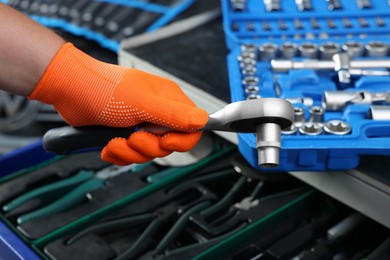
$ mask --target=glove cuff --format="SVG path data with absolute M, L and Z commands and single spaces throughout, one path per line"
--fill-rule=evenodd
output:
M 117 85 L 119 84 L 128 68 L 102 62 L 95 59 L 76 48 L 72 43 L 66 43 L 61 47 L 52 60 L 35 88 L 28 98 L 49 104 L 54 105 L 56 109 L 64 119 L 68 123 L 75 126 L 82 126 L 96 123 L 96 119 L 100 114 L 102 110 L 108 102 Z

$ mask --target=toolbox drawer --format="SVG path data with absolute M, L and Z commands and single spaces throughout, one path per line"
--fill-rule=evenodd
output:
M 83 169 L 94 171 L 107 168 L 107 164 L 101 161 L 97 153 L 90 153 L 67 156 L 48 161 L 24 172 L 17 172 L 0 179 L 0 198 L 1 212 L 0 235 L 17 255 L 29 254 L 30 259 L 67 259 L 71 258 L 92 259 L 110 259 L 120 256 L 131 259 L 233 259 L 248 259 L 252 255 L 264 250 L 272 256 L 283 255 L 294 256 L 314 246 L 325 246 L 329 252 L 337 253 L 331 243 L 312 245 L 312 241 L 323 241 L 326 231 L 345 219 L 352 218 L 354 234 L 363 234 L 367 240 L 374 231 L 376 237 L 365 244 L 363 253 L 366 255 L 380 245 L 390 234 L 388 229 L 326 196 L 317 193 L 301 182 L 285 173 L 260 173 L 251 167 L 232 145 L 221 141 L 212 155 L 192 165 L 177 168 L 147 164 L 128 169 L 117 176 L 107 179 L 106 187 L 88 191 L 86 194 L 90 201 L 55 213 L 18 223 L 20 216 L 36 209 L 36 201 L 23 201 L 12 210 L 13 206 L 22 196 L 75 176 Z M 346 254 L 357 254 L 354 240 L 346 237 L 342 241 L 340 250 Z M 274 241 L 281 241 L 302 232 L 306 234 L 308 239 L 299 238 L 289 248 Z M 109 189 L 117 177 L 127 186 L 127 193 L 117 185 L 118 192 Z M 41 206 L 52 203 L 41 198 Z M 358 226 L 363 223 L 369 231 Z M 67 197 L 58 187 L 57 192 Z M 128 184 L 127 178 L 133 182 Z

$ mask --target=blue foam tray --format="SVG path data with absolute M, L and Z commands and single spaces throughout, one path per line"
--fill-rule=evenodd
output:
M 281 11 L 267 12 L 263 1 L 259 0 L 247 0 L 245 9 L 241 11 L 233 10 L 230 0 L 222 0 L 224 26 L 226 43 L 230 51 L 228 58 L 228 65 L 230 86 L 232 101 L 241 101 L 247 99 L 242 82 L 244 76 L 241 71 L 237 58 L 241 52 L 241 45 L 246 44 L 252 44 L 258 47 L 265 43 L 273 43 L 279 46 L 285 42 L 290 42 L 298 45 L 305 42 L 310 42 L 319 45 L 325 42 L 335 42 L 341 45 L 350 41 L 359 42 L 365 44 L 371 41 L 379 41 L 390 44 L 390 7 L 385 0 L 371 0 L 372 5 L 370 9 L 359 9 L 354 1 L 340 0 L 344 9 L 329 11 L 326 1 L 312 1 L 312 11 L 299 11 L 294 1 L 281 1 Z M 282 135 L 282 148 L 280 156 L 280 166 L 272 169 L 262 169 L 257 164 L 258 156 L 256 148 L 256 139 L 254 134 L 239 134 L 239 150 L 253 167 L 269 171 L 278 171 L 282 170 L 291 171 L 336 170 L 352 169 L 358 166 L 360 155 L 367 154 L 390 155 L 390 120 L 375 121 L 370 118 L 370 105 L 353 104 L 340 111 L 326 111 L 324 115 L 324 122 L 334 119 L 340 119 L 349 123 L 352 129 L 351 133 L 343 136 L 324 134 L 316 136 L 303 135 L 298 132 L 292 135 Z M 269 97 L 292 98 L 307 97 L 313 99 L 313 106 L 321 106 L 323 92 L 336 90 L 351 91 L 390 92 L 390 76 L 363 76 L 356 78 L 352 85 L 346 88 L 339 85 L 336 79 L 337 75 L 335 71 L 318 72 L 311 70 L 292 70 L 282 73 L 276 73 L 272 71 L 270 62 L 257 60 L 256 65 L 257 71 L 255 75 L 259 80 L 260 95 L 265 98 Z M 304 109 L 306 122 L 309 118 L 309 107 L 301 104 L 294 105 Z M 311 24 L 313 17 L 321 29 L 312 29 Z M 281 93 L 277 94 L 274 87 L 275 81 L 280 85 Z M 294 26 L 297 18 L 303 27 L 299 30 Z M 345 28 L 345 18 L 351 23 L 353 27 Z M 330 19 L 336 27 L 331 29 L 327 28 Z M 280 29 L 280 23 L 285 24 L 284 28 Z M 269 27 L 264 30 L 264 22 Z M 367 24 L 362 27 L 362 20 Z M 248 29 L 248 22 L 252 25 Z M 359 59 L 368 59 L 367 56 Z M 303 59 L 297 56 L 297 60 Z

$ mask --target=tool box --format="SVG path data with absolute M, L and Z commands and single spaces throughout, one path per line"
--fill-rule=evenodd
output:
M 124 39 L 140 33 L 153 31 L 158 29 L 170 22 L 193 4 L 196 0 L 174 0 L 164 1 L 156 0 L 152 1 L 140 0 L 129 1 L 125 0 L 77 0 L 79 1 L 61 0 L 56 1 L 48 0 L 28 0 L 24 1 L 14 0 L 1 0 L 1 1 L 27 14 L 32 18 L 43 25 L 52 28 L 60 29 L 78 36 L 82 36 L 97 42 L 102 46 L 116 52 L 119 48 L 120 41 Z
M 383 249 L 378 253 L 376 249 L 382 248 L 390 234 L 388 229 L 326 196 L 314 191 L 309 187 L 286 173 L 260 174 L 237 152 L 236 147 L 218 138 L 211 155 L 193 164 L 177 167 L 159 165 L 154 162 L 138 165 L 119 167 L 110 165 L 100 160 L 99 151 L 37 160 L 34 166 L 0 178 L 0 257 L 7 259 L 114 259 L 249 259 L 263 252 L 270 259 L 284 259 L 298 255 L 324 256 L 333 255 L 343 255 L 347 260 L 356 255 L 365 257 L 374 252 L 388 256 Z M 97 186 L 86 185 L 102 177 L 102 173 L 106 175 L 105 182 Z
M 369 154 L 390 155 L 390 79 L 389 75 L 390 56 L 389 52 L 390 8 L 388 1 L 377 0 L 363 1 L 330 0 L 316 1 L 305 0 L 289 1 L 267 0 L 262 1 L 248 0 L 222 0 L 224 29 L 227 46 L 230 50 L 227 60 L 232 101 L 260 98 L 277 97 L 289 100 L 294 108 L 294 123 L 290 128 L 282 130 L 282 144 L 279 167 L 265 170 L 274 171 L 286 170 L 291 171 L 313 171 L 353 169 L 359 164 L 360 155 Z M 239 134 L 239 149 L 252 166 L 260 168 L 257 164 L 256 138 L 254 134 Z

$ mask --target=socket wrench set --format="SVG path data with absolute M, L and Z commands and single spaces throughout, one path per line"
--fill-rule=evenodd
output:
M 228 57 L 229 78 L 232 101 L 263 98 L 280 98 L 290 101 L 294 109 L 294 122 L 292 126 L 282 130 L 280 158 L 280 166 L 268 170 L 257 165 L 258 157 L 256 137 L 252 134 L 239 134 L 239 150 L 253 167 L 270 171 L 340 170 L 356 168 L 359 163 L 360 155 L 367 154 L 390 155 L 390 30 L 390 2 L 381 0 L 323 0 L 319 1 L 309 0 L 284 1 L 280 0 L 222 0 L 226 43 L 230 50 Z
M 195 0 L 124 0 L 35 0 L 0 0 L 1 1 L 27 14 L 40 23 L 48 27 L 61 29 L 78 36 L 82 36 L 99 43 L 100 45 L 116 52 L 119 48 L 120 41 L 131 36 L 145 32 L 149 32 L 160 28 L 174 19 L 174 18 L 193 4 Z

